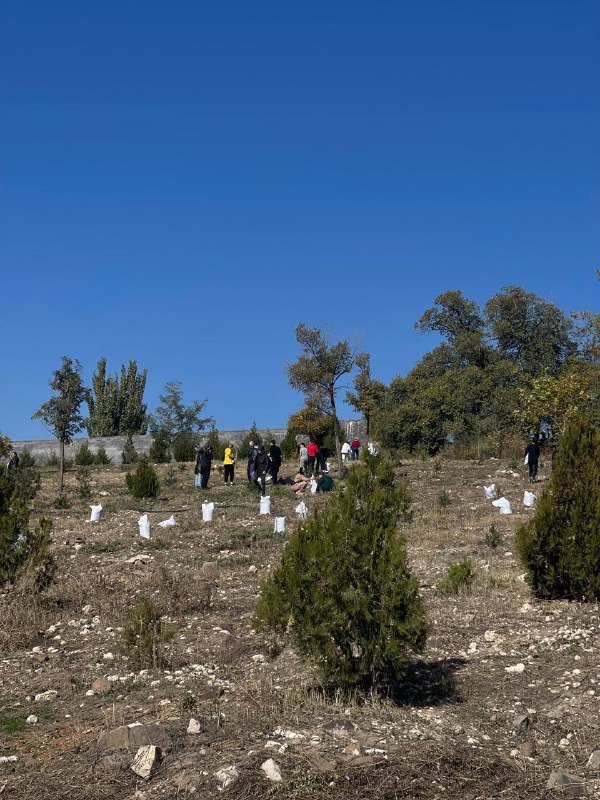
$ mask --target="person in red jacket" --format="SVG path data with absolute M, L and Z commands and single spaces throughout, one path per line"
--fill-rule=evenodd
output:
M 352 460 L 358 460 L 359 456 L 359 451 L 361 447 L 361 441 L 357 438 L 351 442 Z
M 307 447 L 308 459 L 307 474 L 314 475 L 315 471 L 316 456 L 319 451 L 318 446 L 311 440 Z

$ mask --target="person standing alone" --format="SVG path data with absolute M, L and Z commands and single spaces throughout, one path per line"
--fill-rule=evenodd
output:
M 525 461 L 528 466 L 529 474 L 529 481 L 533 484 L 536 480 L 540 454 L 540 447 L 537 441 L 533 438 L 526 447 L 524 455 Z

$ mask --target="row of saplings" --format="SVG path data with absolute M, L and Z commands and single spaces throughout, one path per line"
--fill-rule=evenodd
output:
M 392 465 L 380 458 L 368 458 L 349 472 L 345 490 L 333 494 L 314 514 L 297 526 L 283 552 L 281 564 L 263 583 L 254 621 L 256 629 L 264 632 L 276 653 L 288 640 L 304 658 L 315 666 L 325 681 L 351 687 L 390 687 L 398 684 L 406 674 L 410 654 L 423 650 L 428 628 L 424 604 L 418 590 L 418 582 L 409 570 L 405 538 L 398 531 L 398 521 L 411 521 L 411 498 L 405 485 L 396 483 Z M 541 497 L 533 517 L 517 531 L 517 547 L 536 596 L 545 599 L 599 600 L 600 596 L 600 434 L 581 421 L 575 421 L 566 432 L 558 450 L 549 487 Z M 45 520 L 30 528 L 27 508 L 12 488 L 9 476 L 0 475 L 0 583 L 13 584 L 24 572 L 38 577 L 34 584 L 41 589 L 47 585 L 53 573 L 49 526 Z M 160 619 L 142 606 L 139 611 L 154 627 Z M 134 652 L 142 642 L 129 642 Z

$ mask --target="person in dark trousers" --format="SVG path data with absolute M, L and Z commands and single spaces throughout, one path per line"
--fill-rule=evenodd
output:
M 308 462 L 307 467 L 307 473 L 314 477 L 316 467 L 316 459 L 319 449 L 315 442 L 311 439 L 307 447 Z
M 534 439 L 532 439 L 525 449 L 524 458 L 526 458 L 529 472 L 529 479 L 531 483 L 535 482 L 537 476 L 540 453 L 540 447 L 538 442 Z
M 250 484 L 253 480 L 253 475 L 255 468 L 254 466 L 258 448 L 253 441 L 250 441 L 248 446 L 247 467 L 247 471 L 248 481 Z
M 10 454 L 9 459 L 6 466 L 7 472 L 10 474 L 15 474 L 18 470 L 20 462 L 19 456 L 18 456 L 17 452 L 13 450 Z
M 359 460 L 359 452 L 362 445 L 360 441 L 357 437 L 351 443 L 352 460 Z
M 270 473 L 272 477 L 273 484 L 276 485 L 278 481 L 278 474 L 282 461 L 282 451 L 276 443 L 275 440 L 271 440 L 269 453 L 270 467 Z
M 207 490 L 212 464 L 213 453 L 211 448 L 207 446 L 199 449 L 196 461 L 196 467 L 201 478 L 201 489 Z
M 330 456 L 330 450 L 325 447 L 319 449 L 317 456 L 317 469 L 318 473 L 324 474 L 328 472 L 327 465 L 327 461 Z
M 254 464 L 254 484 L 260 489 L 262 496 L 265 496 L 266 492 L 265 486 L 266 478 L 270 465 L 269 456 L 263 450 L 262 446 L 259 446 Z

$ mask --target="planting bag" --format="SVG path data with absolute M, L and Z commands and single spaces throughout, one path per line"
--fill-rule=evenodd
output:
M 505 515 L 509 515 L 513 513 L 511 507 L 510 503 L 506 497 L 502 497 L 498 499 L 491 502 L 493 506 L 498 508 L 501 514 Z
M 488 499 L 493 500 L 497 498 L 497 492 L 495 484 L 491 484 L 490 486 L 484 486 L 485 498 Z
M 100 504 L 90 506 L 91 510 L 90 522 L 97 522 L 101 519 L 102 505 Z
M 204 502 L 202 505 L 202 520 L 205 522 L 211 522 L 213 518 L 214 506 L 214 502 Z
M 260 507 L 259 511 L 260 515 L 266 515 L 270 514 L 271 510 L 271 500 L 270 496 L 265 496 L 260 498 Z
M 149 519 L 147 514 L 143 514 L 140 518 L 138 522 L 139 528 L 139 534 L 142 538 L 151 539 L 151 528 Z
M 284 533 L 286 528 L 286 517 L 275 517 L 274 532 L 277 533 Z
M 172 515 L 171 517 L 163 521 L 158 524 L 159 527 L 164 528 L 165 528 L 177 525 L 174 516 Z

